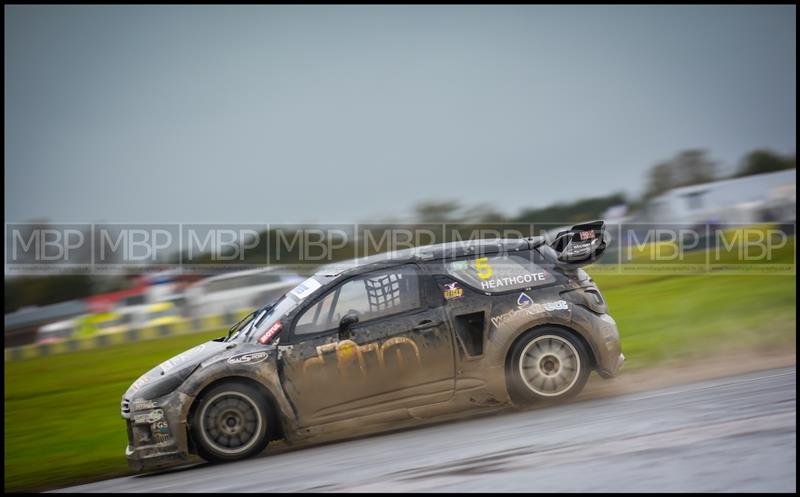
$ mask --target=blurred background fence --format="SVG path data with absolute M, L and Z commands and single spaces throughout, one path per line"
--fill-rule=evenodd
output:
M 6 309 L 14 310 L 5 315 L 5 361 L 102 347 L 108 345 L 228 327 L 251 310 L 279 297 L 323 264 L 431 243 L 540 235 L 550 237 L 574 223 L 599 218 L 605 220 L 609 245 L 603 257 L 591 269 L 593 273 L 628 274 L 673 274 L 732 273 L 795 274 L 794 244 L 796 205 L 796 170 L 792 168 L 658 190 L 637 203 L 616 195 L 526 211 L 511 220 L 485 207 L 461 207 L 455 202 L 426 203 L 417 207 L 414 223 L 310 225 L 134 225 L 102 225 L 6 224 Z M 159 234 L 182 241 L 158 244 Z M 136 242 L 147 256 L 135 257 Z M 116 245 L 107 233 L 107 229 L 116 230 Z M 563 216 L 564 222 L 549 222 L 554 215 Z M 70 236 L 77 236 L 84 244 L 70 243 Z M 142 235 L 144 241 L 135 242 L 133 235 Z M 109 252 L 102 261 L 95 256 Z

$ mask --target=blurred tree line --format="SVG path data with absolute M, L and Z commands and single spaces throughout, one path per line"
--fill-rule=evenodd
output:
M 4 297 L 5 311 L 7 313 L 29 305 L 47 305 L 92 295 L 93 289 L 92 278 L 87 275 L 59 275 L 55 276 L 34 276 L 5 279 Z
M 710 158 L 707 149 L 689 149 L 679 153 L 673 158 L 656 164 L 649 169 L 644 193 L 638 198 L 630 198 L 621 192 L 603 196 L 580 199 L 567 203 L 558 203 L 543 207 L 525 209 L 515 216 L 507 217 L 490 205 L 484 204 L 465 208 L 455 201 L 423 202 L 415 208 L 415 219 L 420 222 L 525 222 L 529 223 L 578 222 L 599 218 L 611 207 L 623 204 L 627 205 L 629 211 L 634 211 L 650 198 L 657 196 L 673 188 L 796 168 L 795 155 L 782 155 L 766 149 L 753 150 L 743 157 L 733 174 L 722 176 L 718 175 L 719 163 Z
M 784 156 L 765 149 L 760 149 L 751 152 L 745 156 L 738 170 L 732 177 L 740 177 L 796 168 L 796 160 L 795 155 L 788 155 Z
M 644 199 L 652 198 L 674 188 L 704 183 L 724 179 L 736 178 L 796 168 L 796 162 L 795 155 L 783 155 L 764 149 L 758 149 L 750 152 L 743 157 L 734 173 L 728 176 L 718 176 L 717 172 L 718 166 L 717 162 L 709 158 L 707 150 L 692 149 L 681 152 L 671 159 L 654 165 L 649 171 Z

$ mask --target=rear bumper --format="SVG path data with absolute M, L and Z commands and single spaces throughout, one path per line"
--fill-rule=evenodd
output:
M 602 377 L 607 378 L 611 378 L 617 375 L 624 364 L 625 358 L 624 354 L 620 352 L 615 365 L 609 370 L 600 370 L 598 367 L 598 372 Z
M 604 378 L 610 378 L 616 376 L 625 361 L 625 357 L 622 352 L 618 329 L 614 320 L 611 316 L 607 314 L 600 315 L 595 328 L 600 336 L 596 347 L 599 351 L 597 359 L 597 371 L 600 376 Z
M 573 324 L 581 329 L 590 344 L 594 357 L 595 368 L 600 376 L 606 378 L 614 377 L 623 365 L 625 358 L 622 352 L 619 334 L 615 320 L 609 314 L 598 314 L 576 305 L 573 312 Z

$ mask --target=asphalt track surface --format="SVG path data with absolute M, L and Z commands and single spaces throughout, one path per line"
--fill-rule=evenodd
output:
M 508 412 L 271 454 L 269 448 L 263 455 L 249 460 L 223 465 L 202 464 L 157 474 L 120 478 L 64 489 L 75 492 L 192 492 L 397 491 L 490 492 L 507 491 L 550 492 L 577 491 L 632 492 L 637 491 L 729 491 L 733 492 L 796 491 L 796 367 L 763 371 L 639 393 L 534 410 Z

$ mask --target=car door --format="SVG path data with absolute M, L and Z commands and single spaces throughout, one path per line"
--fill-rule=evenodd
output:
M 341 282 L 297 314 L 292 326 L 290 344 L 281 347 L 285 391 L 297 409 L 302 425 L 319 424 L 402 408 L 414 407 L 446 400 L 452 396 L 454 388 L 454 339 L 441 306 L 429 305 L 428 276 L 421 273 L 416 265 L 408 264 L 359 275 Z M 358 321 L 342 334 L 339 329 L 340 320 L 347 314 L 358 315 Z

